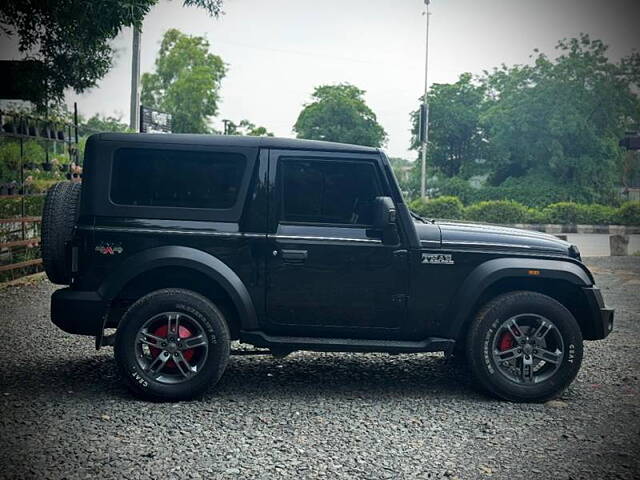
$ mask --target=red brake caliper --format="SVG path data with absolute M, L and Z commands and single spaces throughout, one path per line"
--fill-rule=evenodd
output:
M 168 325 L 163 325 L 156 329 L 152 334 L 156 336 L 162 338 L 166 338 L 168 331 Z M 186 339 L 192 336 L 192 332 L 186 327 L 181 325 L 178 330 L 179 330 L 179 337 L 182 339 Z M 194 353 L 194 349 L 189 349 L 182 352 L 182 353 L 186 361 L 190 362 L 193 357 Z M 162 351 L 154 347 L 149 347 L 154 360 Z M 173 360 L 168 360 L 166 366 L 170 368 L 175 367 Z
M 515 340 L 513 336 L 510 332 L 503 332 L 499 340 L 498 345 L 498 350 L 502 352 L 510 349 L 514 347 L 515 343 Z

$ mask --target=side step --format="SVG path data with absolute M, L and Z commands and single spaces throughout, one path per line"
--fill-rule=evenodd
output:
M 375 352 L 398 353 L 444 352 L 447 356 L 452 353 L 455 341 L 451 339 L 429 337 L 419 341 L 389 340 L 353 339 L 337 338 L 303 337 L 274 336 L 259 331 L 243 331 L 240 335 L 241 342 L 251 344 L 257 347 L 294 351 L 299 350 L 330 352 Z

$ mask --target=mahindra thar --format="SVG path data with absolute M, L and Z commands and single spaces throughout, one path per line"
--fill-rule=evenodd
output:
M 612 330 L 613 316 L 575 246 L 549 235 L 503 227 L 422 219 L 407 208 L 384 152 L 374 148 L 315 141 L 230 136 L 103 133 L 88 138 L 82 185 L 65 182 L 51 187 L 44 206 L 42 240 L 44 266 L 51 282 L 68 286 L 52 293 L 51 321 L 66 332 L 95 337 L 96 347 L 113 344 L 117 365 L 128 387 L 137 395 L 154 400 L 182 400 L 199 395 L 221 378 L 231 352 L 230 341 L 237 340 L 280 356 L 296 351 L 417 353 L 440 352 L 465 359 L 479 386 L 493 395 L 512 401 L 542 402 L 559 394 L 574 380 L 582 362 L 584 340 L 604 339 Z

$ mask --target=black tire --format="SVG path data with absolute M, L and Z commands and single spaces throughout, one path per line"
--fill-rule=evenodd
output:
M 575 378 L 580 368 L 583 354 L 583 339 L 579 325 L 569 310 L 552 298 L 535 292 L 519 291 L 505 294 L 497 297 L 481 308 L 470 326 L 466 341 L 466 353 L 474 378 L 480 386 L 490 393 L 503 399 L 516 402 L 544 402 L 561 394 Z M 531 372 L 535 372 L 535 367 L 523 367 L 524 357 L 539 362 L 539 358 L 531 354 L 536 352 L 534 344 L 522 353 L 517 353 L 521 359 L 518 367 L 518 359 L 511 360 L 516 367 L 510 370 L 510 362 L 501 362 L 496 352 L 505 353 L 494 349 L 495 341 L 507 332 L 502 327 L 512 318 L 539 318 L 555 327 L 548 330 L 553 334 L 558 362 L 543 362 L 540 371 L 540 381 L 525 381 L 524 368 L 528 368 Z M 526 346 L 530 333 L 521 332 L 516 328 L 521 335 L 511 349 L 515 356 L 521 341 Z M 521 382 L 511 377 L 511 372 L 517 371 L 521 368 Z
M 50 281 L 57 284 L 66 285 L 71 284 L 71 265 L 67 258 L 65 246 L 72 239 L 73 231 L 78 219 L 80 202 L 81 184 L 68 182 L 59 182 L 50 188 L 45 199 L 42 216 L 42 254 L 44 269 Z
M 230 352 L 230 333 L 226 322 L 222 313 L 214 304 L 204 297 L 192 291 L 179 289 L 163 289 L 151 293 L 141 298 L 126 311 L 117 330 L 115 345 L 115 357 L 120 372 L 129 389 L 138 397 L 151 400 L 168 401 L 188 400 L 200 395 L 219 381 L 226 367 Z M 201 365 L 193 376 L 180 380 L 176 383 L 169 383 L 153 376 L 143 364 L 144 351 L 138 339 L 141 330 L 153 318 L 162 316 L 163 312 L 175 312 L 197 324 L 204 334 L 208 343 L 205 357 L 201 358 Z M 180 377 L 179 372 L 174 374 L 170 372 L 166 375 Z M 169 362 L 165 361 L 167 365 L 173 360 L 169 352 Z M 157 357 L 168 352 L 163 350 Z M 177 370 L 178 360 L 174 365 Z

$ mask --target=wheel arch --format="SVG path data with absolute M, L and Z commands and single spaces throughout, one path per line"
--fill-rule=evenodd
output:
M 232 269 L 215 256 L 193 248 L 180 246 L 166 246 L 149 249 L 132 256 L 124 265 L 110 275 L 97 290 L 100 296 L 112 304 L 112 315 L 117 313 L 119 303 L 161 288 L 186 288 L 201 294 L 218 304 L 230 318 L 232 334 L 237 334 L 239 329 L 257 329 L 257 317 L 253 301 L 244 283 Z
M 540 293 L 555 299 L 565 306 L 576 318 L 583 334 L 588 333 L 590 328 L 589 321 L 591 317 L 588 313 L 589 306 L 583 288 L 593 285 L 593 279 L 586 269 L 577 264 L 561 260 L 531 259 L 526 258 L 520 259 L 505 258 L 490 260 L 476 267 L 467 277 L 451 305 L 449 318 L 454 319 L 448 326 L 447 337 L 460 340 L 464 339 L 465 325 L 472 321 L 475 314 L 484 304 L 499 295 L 513 291 L 526 290 Z

